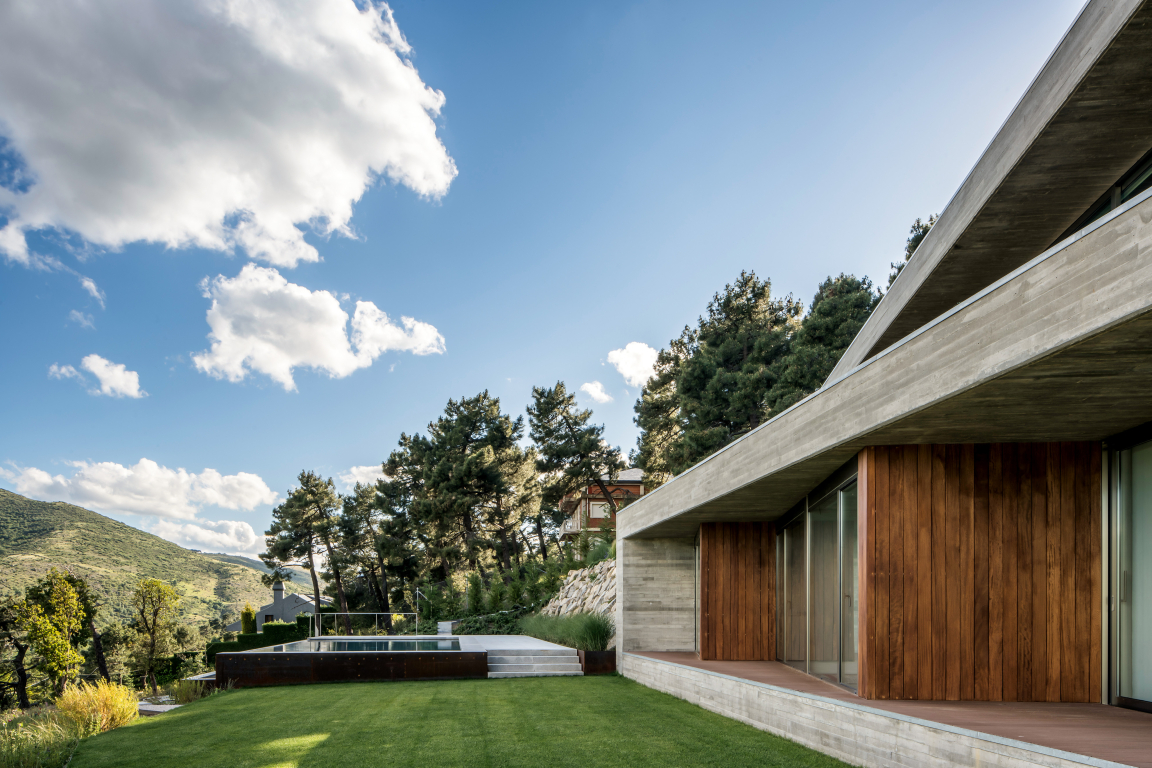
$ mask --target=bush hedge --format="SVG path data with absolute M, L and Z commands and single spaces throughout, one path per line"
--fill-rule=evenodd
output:
M 308 614 L 299 614 L 295 623 L 277 621 L 265 622 L 260 633 L 240 634 L 235 641 L 226 642 L 220 641 L 210 643 L 207 647 L 205 656 L 209 665 L 214 664 L 215 654 L 223 652 L 237 652 L 303 640 L 309 636 L 310 622 Z

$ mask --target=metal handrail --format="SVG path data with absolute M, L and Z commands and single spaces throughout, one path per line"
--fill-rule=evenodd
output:
M 374 616 L 377 635 L 379 636 L 379 616 L 412 616 L 417 618 L 413 623 L 413 635 L 419 635 L 418 628 L 419 621 L 417 613 L 409 612 L 397 612 L 388 611 L 384 612 L 338 612 L 312 613 L 312 637 L 322 637 L 323 617 L 328 616 L 333 616 L 335 629 L 335 616 Z

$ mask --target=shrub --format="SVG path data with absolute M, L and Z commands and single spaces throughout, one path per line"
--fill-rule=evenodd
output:
M 172 697 L 174 704 L 187 704 L 205 697 L 211 693 L 210 687 L 205 681 L 184 679 L 175 681 L 168 686 L 167 693 Z
M 580 612 L 559 616 L 549 616 L 537 614 L 526 616 L 520 621 L 520 631 L 524 634 L 551 642 L 585 651 L 607 651 L 608 643 L 615 633 L 614 620 L 605 614 Z
M 67 689 L 56 700 L 56 707 L 77 725 L 84 735 L 104 732 L 129 723 L 138 716 L 138 701 L 132 688 L 119 684 L 100 680 L 95 683 L 78 685 Z
M 256 619 L 256 614 L 255 610 L 251 604 L 247 602 L 241 612 L 241 634 L 253 634 L 257 632 Z
M 7 722 L 0 718 L 0 768 L 61 768 L 68 763 L 82 734 L 74 722 L 59 712 L 40 707 L 20 714 L 17 718 Z

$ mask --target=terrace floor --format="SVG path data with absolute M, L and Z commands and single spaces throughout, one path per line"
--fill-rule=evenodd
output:
M 633 652 L 637 655 L 808 694 L 987 734 L 1141 768 L 1152 768 L 1152 714 L 1099 704 L 948 701 L 883 701 L 862 699 L 844 688 L 817 679 L 779 662 L 757 661 L 702 661 L 693 653 L 659 652 Z

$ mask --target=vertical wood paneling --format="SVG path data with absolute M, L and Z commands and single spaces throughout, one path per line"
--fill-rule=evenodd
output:
M 889 513 L 888 517 L 889 561 L 889 673 L 890 677 L 889 694 L 892 699 L 904 699 L 903 680 L 904 619 L 903 610 L 903 563 L 904 549 L 903 544 L 904 522 L 904 490 L 905 486 L 903 452 L 898 447 L 890 452 L 889 481 Z
M 945 501 L 945 445 L 933 445 L 932 450 L 932 489 L 931 494 L 932 516 L 932 582 L 933 600 L 932 617 L 933 663 L 932 678 L 933 682 L 932 699 L 943 700 L 946 696 L 945 686 L 946 678 L 946 607 L 947 598 L 945 578 L 945 527 L 944 523 Z
M 917 650 L 919 658 L 917 677 L 917 699 L 931 699 L 933 674 L 932 613 L 933 598 L 932 583 L 932 449 L 929 445 L 919 445 L 917 449 L 917 579 Z
M 1099 443 L 873 446 L 860 454 L 860 540 L 863 593 L 861 599 L 861 694 L 871 698 L 1099 701 L 1101 686 L 1101 449 Z
M 889 599 L 890 541 L 889 537 L 890 517 L 887 513 L 890 479 L 890 450 L 885 449 L 875 452 L 875 491 L 877 504 L 883 506 L 883 512 L 878 511 L 873 532 L 876 542 L 876 553 L 874 595 L 875 644 L 874 648 L 876 699 L 889 699 L 891 686 L 890 663 L 890 608 Z
M 729 660 L 772 660 L 776 658 L 775 628 L 776 586 L 775 569 L 776 543 L 773 522 L 741 522 L 737 523 L 706 523 L 701 525 L 700 539 L 701 545 L 701 631 L 700 654 L 702 659 Z
M 989 688 L 988 701 L 1003 701 L 1004 575 L 1003 571 L 1004 507 L 1002 461 L 1003 446 L 994 443 L 990 448 L 989 479 L 989 550 L 990 572 L 989 619 Z
M 974 580 L 973 537 L 974 515 L 974 445 L 968 444 L 960 446 L 960 486 L 959 490 L 960 524 L 960 573 L 961 583 L 960 606 L 960 699 L 974 700 Z
M 988 498 L 989 488 L 989 446 L 984 444 L 974 446 L 974 524 L 973 543 L 974 573 L 974 699 L 984 701 L 989 700 L 989 506 Z
M 875 635 L 871 604 L 874 596 L 874 551 L 875 481 L 875 448 L 868 447 L 861 451 L 858 458 L 858 530 L 860 606 L 859 622 L 858 693 L 865 698 L 874 698 L 873 666 L 871 660 L 874 655 Z
M 903 655 L 903 698 L 914 699 L 918 697 L 918 643 L 919 639 L 918 610 L 917 565 L 918 543 L 917 496 L 918 492 L 918 452 L 916 446 L 905 446 L 903 450 L 904 475 L 903 492 L 904 546 L 903 571 L 904 644 Z
M 1033 647 L 1031 661 L 1031 689 L 1029 700 L 1042 702 L 1046 697 L 1046 685 L 1047 665 L 1046 657 L 1047 639 L 1046 544 L 1047 518 L 1047 446 L 1043 444 L 1032 444 L 1031 469 L 1032 561 L 1032 635 Z

